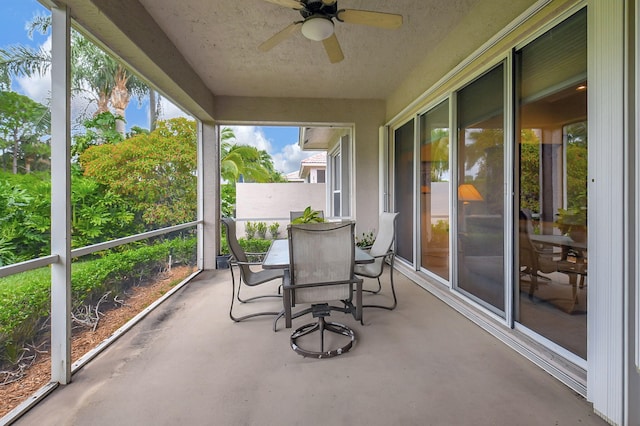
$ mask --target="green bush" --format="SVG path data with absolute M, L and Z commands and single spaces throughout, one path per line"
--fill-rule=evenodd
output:
M 263 239 L 267 238 L 266 237 L 267 228 L 267 224 L 264 222 L 258 222 L 256 225 L 256 230 L 258 237 L 258 238 Z
M 257 224 L 249 221 L 245 224 L 245 234 L 247 239 L 254 239 L 255 235 L 257 231 Z
M 262 253 L 266 252 L 269 248 L 271 244 L 272 240 L 262 239 L 255 239 L 257 238 L 250 239 L 246 239 L 242 238 L 238 240 L 238 241 L 242 248 L 248 253 Z
M 73 308 L 94 304 L 108 291 L 119 292 L 148 278 L 165 267 L 170 255 L 173 263 L 193 264 L 195 260 L 196 239 L 192 237 L 169 240 L 156 244 L 131 248 L 120 252 L 111 252 L 100 258 L 74 264 L 72 272 L 72 300 Z M 36 339 L 39 326 L 50 316 L 50 272 L 49 267 L 0 279 L 0 365 L 6 362 L 14 362 L 24 344 Z
M 269 232 L 271 235 L 272 239 L 277 239 L 280 233 L 280 225 L 278 222 L 274 222 L 268 226 Z

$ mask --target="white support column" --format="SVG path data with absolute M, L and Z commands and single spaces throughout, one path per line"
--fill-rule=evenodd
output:
M 588 3 L 588 130 L 589 142 L 588 171 L 589 275 L 588 280 L 587 399 L 593 403 L 594 410 L 613 424 L 629 424 L 624 414 L 624 403 L 625 289 L 628 284 L 625 267 L 627 261 L 624 242 L 626 238 L 625 219 L 627 206 L 624 195 L 626 190 L 625 143 L 625 31 L 624 10 L 624 1 L 604 2 L 596 0 Z
M 198 132 L 198 219 L 202 221 L 198 226 L 198 268 L 206 270 L 216 268 L 216 256 L 219 252 L 220 218 L 220 184 L 218 128 L 212 123 L 204 123 L 200 122 Z
M 55 7 L 51 9 L 52 15 L 51 116 L 51 253 L 59 256 L 59 260 L 51 266 L 51 381 L 63 384 L 69 383 L 71 376 L 71 323 L 70 318 L 71 296 L 71 235 L 70 228 L 71 204 L 70 153 L 70 124 L 71 120 L 70 97 L 70 15 L 68 9 Z
M 389 126 L 381 126 L 379 129 L 379 150 L 378 154 L 379 162 L 378 166 L 379 170 L 378 175 L 378 192 L 379 196 L 378 209 L 378 214 L 385 212 L 390 211 L 388 199 L 389 197 L 388 181 L 389 167 L 388 161 L 389 139 Z

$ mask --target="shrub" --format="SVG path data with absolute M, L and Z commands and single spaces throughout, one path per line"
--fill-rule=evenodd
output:
M 119 252 L 111 252 L 100 258 L 74 264 L 72 272 L 72 298 L 73 308 L 94 304 L 108 291 L 120 292 L 133 285 L 138 284 L 155 273 L 165 268 L 170 255 L 173 263 L 192 264 L 195 260 L 196 239 L 192 237 L 167 240 L 158 244 L 135 247 Z M 0 279 L 0 365 L 6 362 L 14 362 L 25 343 L 36 339 L 39 327 L 50 315 L 50 271 L 48 267 Z
M 251 222 L 247 222 L 245 225 L 245 234 L 247 239 L 253 239 L 255 236 L 257 230 L 257 226 L 255 223 Z
M 273 222 L 275 223 L 270 224 L 268 228 L 271 235 L 272 239 L 277 239 L 280 233 L 280 224 L 277 222 Z
M 266 238 L 267 226 L 265 222 L 258 222 L 256 225 L 256 231 L 259 239 L 264 239 Z

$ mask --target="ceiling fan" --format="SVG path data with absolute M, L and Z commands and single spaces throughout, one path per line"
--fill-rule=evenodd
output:
M 334 31 L 334 20 L 341 22 L 365 25 L 388 29 L 397 29 L 402 25 L 403 21 L 402 15 L 362 10 L 338 9 L 337 0 L 264 0 L 271 3 L 299 11 L 304 19 L 291 24 L 261 44 L 258 49 L 266 52 L 285 40 L 299 29 L 306 38 L 315 41 L 322 41 L 323 45 L 331 63 L 337 63 L 344 59 L 343 53 Z

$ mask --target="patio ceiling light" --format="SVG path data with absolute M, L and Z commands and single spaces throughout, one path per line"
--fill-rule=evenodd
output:
M 318 15 L 316 16 L 312 16 L 306 19 L 303 24 L 301 30 L 302 34 L 308 39 L 316 41 L 321 41 L 326 39 L 332 35 L 334 31 L 334 24 L 332 20 L 322 15 Z

